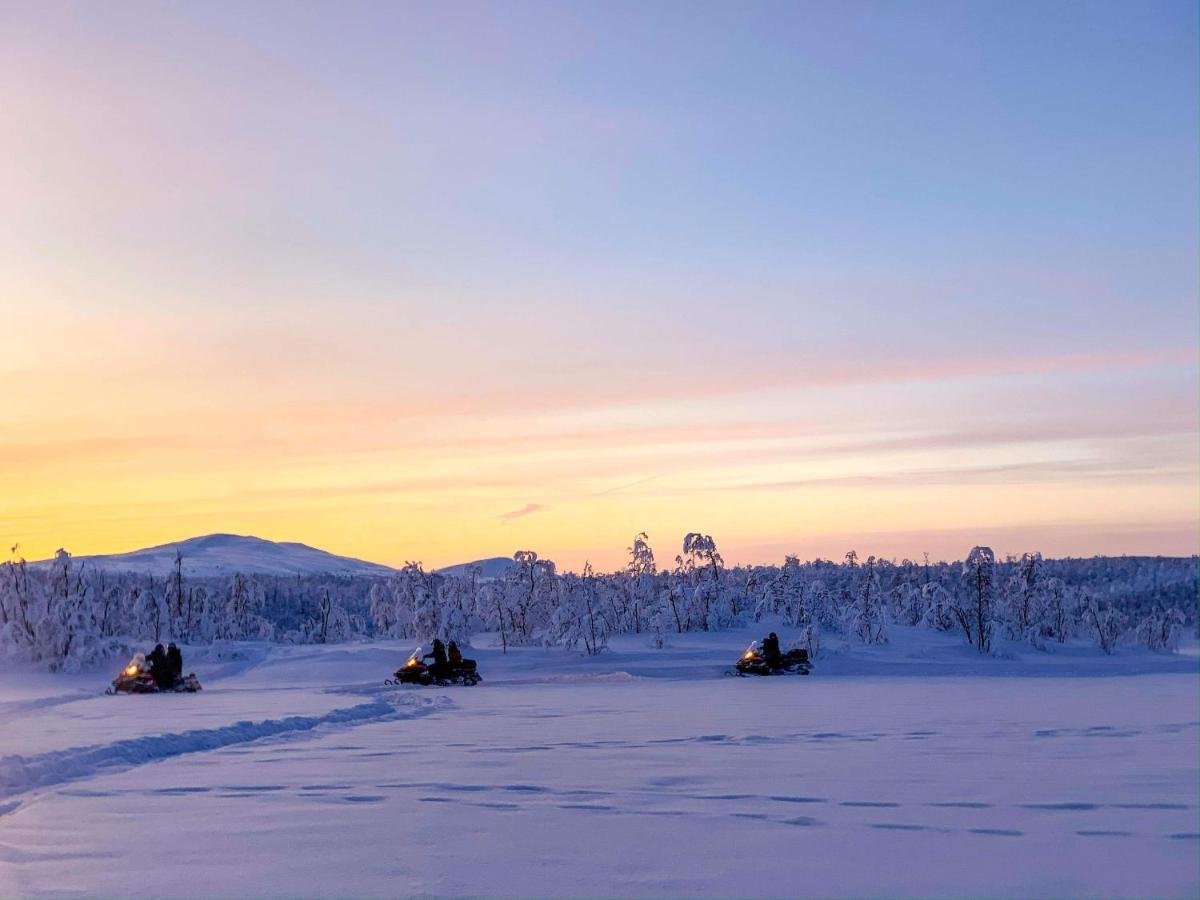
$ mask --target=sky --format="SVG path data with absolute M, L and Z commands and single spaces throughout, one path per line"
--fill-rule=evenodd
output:
M 379 562 L 445 565 L 530 548 L 566 567 L 617 568 L 638 531 L 668 563 L 688 531 L 711 533 L 729 562 L 780 562 L 784 555 L 962 558 L 974 544 L 1047 556 L 1200 551 L 1200 39 L 1195 2 L 642 3 L 0 3 L 0 539 L 26 557 L 117 552 L 216 531 L 302 542 Z

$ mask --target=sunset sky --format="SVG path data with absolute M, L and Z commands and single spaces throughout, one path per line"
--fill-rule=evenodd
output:
M 0 537 L 26 557 L 115 552 L 217 531 L 297 541 L 380 562 L 442 565 L 531 548 L 567 567 L 619 565 L 634 533 L 647 530 L 661 562 L 673 557 L 685 531 L 711 532 L 729 562 L 779 562 L 785 554 L 960 558 L 978 542 L 1002 552 L 1195 554 L 1200 542 L 1200 234 L 1198 26 L 1195 2 L 919 3 L 36 3 L 0 2 Z

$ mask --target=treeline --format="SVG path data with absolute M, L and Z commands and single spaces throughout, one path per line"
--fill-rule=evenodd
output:
M 107 571 L 77 563 L 63 550 L 49 566 L 32 567 L 18 559 L 0 566 L 0 654 L 61 668 L 79 668 L 128 652 L 130 647 L 169 640 L 196 645 L 222 640 L 265 640 L 296 643 L 324 643 L 383 637 L 425 642 L 435 635 L 468 643 L 472 634 L 493 632 L 499 646 L 548 645 L 601 653 L 613 634 L 641 634 L 661 648 L 677 633 L 724 630 L 766 620 L 797 630 L 800 644 L 819 656 L 822 636 L 836 635 L 871 644 L 886 643 L 893 625 L 917 626 L 958 634 L 981 653 L 991 652 L 998 639 L 1021 641 L 1040 648 L 1078 638 L 1092 640 L 1108 654 L 1124 641 L 1162 652 L 1174 651 L 1185 627 L 1196 627 L 1200 586 L 1196 558 L 1128 557 L 1045 559 L 1036 552 L 998 561 L 987 547 L 975 547 L 962 563 L 860 558 L 852 550 L 841 562 L 787 558 L 778 566 L 726 566 L 712 537 L 692 532 L 669 565 L 659 565 L 645 533 L 632 540 L 626 567 L 615 573 L 564 573 L 532 551 L 519 551 L 505 576 L 487 580 L 477 570 L 453 576 L 430 572 L 413 562 L 389 577 L 332 576 L 188 578 L 181 557 L 168 578 Z

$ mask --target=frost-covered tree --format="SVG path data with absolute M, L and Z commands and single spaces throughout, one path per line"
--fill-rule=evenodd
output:
M 166 614 L 167 624 L 171 637 L 184 640 L 188 631 L 187 622 L 186 595 L 182 570 L 182 555 L 177 549 L 171 574 L 168 576 L 163 595 L 163 603 Z
M 1101 604 L 1098 599 L 1093 596 L 1088 598 L 1085 608 L 1084 619 L 1099 647 L 1107 654 L 1112 654 L 1117 644 L 1125 633 L 1128 623 L 1128 618 L 1110 603 Z
M 462 647 L 469 647 L 471 642 L 471 633 L 479 624 L 475 615 L 475 596 L 478 589 L 479 567 L 471 567 L 464 577 L 448 577 L 438 576 L 436 580 L 436 589 L 441 612 L 441 625 L 442 633 L 447 640 L 454 640 Z
M 421 641 L 429 641 L 442 635 L 442 623 L 441 608 L 434 578 L 431 574 L 426 572 L 420 562 L 406 562 L 397 577 L 398 595 L 400 605 L 409 609 L 412 633 Z
M 906 559 L 901 564 L 896 585 L 891 593 L 893 613 L 895 621 L 911 626 L 922 624 L 926 611 L 925 597 L 922 591 L 922 585 L 916 575 L 916 565 L 910 560 Z
M 659 571 L 645 533 L 634 536 L 627 564 L 616 573 L 561 573 L 529 550 L 515 554 L 513 571 L 494 581 L 475 572 L 452 576 L 426 571 L 416 562 L 386 577 L 329 575 L 184 577 L 180 557 L 166 577 L 100 570 L 77 564 L 66 552 L 44 563 L 26 564 L 16 557 L 0 567 L 0 655 L 58 668 L 79 667 L 134 646 L 142 649 L 168 639 L 198 643 L 221 639 L 335 642 L 365 636 L 426 640 L 435 635 L 465 643 L 474 631 L 496 631 L 500 645 L 543 643 L 598 649 L 614 634 L 650 633 L 659 647 L 671 633 L 725 629 L 761 619 L 799 631 L 815 654 L 822 630 L 878 641 L 887 622 L 961 631 L 972 645 L 985 651 L 1001 627 L 1013 638 L 1063 643 L 1081 634 L 1111 650 L 1126 635 L 1155 650 L 1170 650 L 1183 628 L 1199 621 L 1200 575 L 1197 558 L 1125 557 L 1055 560 L 1032 554 L 998 563 L 985 548 L 977 548 L 964 563 L 893 563 L 848 552 L 845 561 L 785 559 L 782 566 L 726 566 L 711 535 L 689 533 L 671 571 Z
M 488 594 L 490 602 L 479 609 L 486 614 L 494 614 L 494 622 L 502 637 L 502 645 L 535 643 L 545 638 L 552 626 L 552 616 L 560 594 L 560 582 L 554 562 L 539 558 L 535 551 L 519 551 L 514 554 L 514 565 Z
M 1135 637 L 1138 643 L 1155 652 L 1172 653 L 1177 650 L 1186 617 L 1180 609 L 1159 606 L 1148 613 L 1138 624 L 1135 629 Z
M 1044 585 L 1045 609 L 1043 628 L 1044 636 L 1061 644 L 1070 638 L 1074 631 L 1078 612 L 1079 603 L 1076 591 L 1070 588 L 1058 577 L 1046 578 Z
M 843 616 L 837 600 L 838 594 L 827 587 L 827 579 L 818 575 L 813 575 L 808 581 L 805 588 L 806 606 L 811 612 L 820 628 L 840 634 L 844 626 Z M 834 566 L 832 562 L 826 566 Z
M 602 614 L 602 606 L 598 594 L 598 581 L 589 563 L 585 565 L 582 575 L 562 575 L 561 601 L 552 616 L 552 642 L 570 649 L 581 644 L 588 655 L 597 655 L 607 647 L 609 622 Z
M 265 595 L 261 584 L 256 580 L 237 574 L 230 584 L 221 625 L 221 637 L 233 640 L 269 640 L 273 637 L 274 625 L 260 614 L 265 604 Z
M 1007 583 L 1004 596 L 1003 621 L 1007 637 L 1013 640 L 1024 641 L 1040 648 L 1044 636 L 1047 607 L 1044 579 L 1042 575 L 1042 555 L 1038 553 L 1026 553 L 1018 560 L 1012 561 L 1012 571 Z
M 16 557 L 17 546 L 12 549 L 14 558 L 3 566 L 3 577 L 0 581 L 0 632 L 7 647 L 17 649 L 32 657 L 36 638 L 36 625 L 40 616 L 39 604 L 36 598 L 37 582 L 31 579 L 25 560 Z
M 994 585 L 995 560 L 993 551 L 989 547 L 975 546 L 962 565 L 960 593 L 953 611 L 966 638 L 980 653 L 988 653 L 991 649 L 995 624 L 993 607 L 995 590 Z
M 615 610 L 611 624 L 612 630 L 629 630 L 640 634 L 645 626 L 647 616 L 655 604 L 655 577 L 657 570 L 655 558 L 646 533 L 642 532 L 635 536 L 628 550 L 629 561 L 624 570 L 626 578 L 622 583 L 622 591 L 618 594 L 614 592 L 613 597 L 622 596 L 622 610 Z
M 884 623 L 884 607 L 877 562 L 874 556 L 870 556 L 862 566 L 853 566 L 858 570 L 856 600 L 854 604 L 848 611 L 848 628 L 861 642 L 869 644 L 881 644 L 887 641 Z
M 940 581 L 930 581 L 922 585 L 920 589 L 921 603 L 924 610 L 920 624 L 927 628 L 942 631 L 949 631 L 955 628 L 958 623 L 954 600 L 951 594 Z
M 706 631 L 719 626 L 723 619 L 735 619 L 739 612 L 736 597 L 721 590 L 721 576 L 724 564 L 715 542 L 711 536 L 698 533 L 689 533 L 684 538 L 681 555 L 676 556 L 675 575 L 685 583 L 676 609 L 676 619 L 681 631 L 696 625 Z M 728 604 L 728 608 L 722 605 L 723 601 Z
M 787 555 L 782 566 L 764 579 L 764 585 L 755 608 L 755 619 L 760 620 L 769 616 L 778 617 L 789 627 L 803 627 L 813 623 L 813 616 L 806 601 L 804 572 L 797 556 Z
M 132 608 L 136 633 L 146 637 L 156 644 L 164 640 L 166 627 L 169 620 L 166 605 L 160 592 L 152 585 L 133 587 L 133 596 L 134 600 Z
M 386 581 L 380 581 L 371 585 L 368 595 L 369 613 L 375 634 L 380 637 L 398 638 L 406 636 L 400 626 L 400 617 L 396 608 L 396 602 L 390 583 Z

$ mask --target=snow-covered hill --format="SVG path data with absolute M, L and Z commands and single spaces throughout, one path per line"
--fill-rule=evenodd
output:
M 386 576 L 395 571 L 387 566 L 333 554 L 300 543 L 268 541 L 257 537 L 226 534 L 212 534 L 121 554 L 78 557 L 76 561 L 113 571 L 130 571 L 164 576 L 173 570 L 177 551 L 182 555 L 184 574 L 196 577 L 210 577 L 236 574 L 277 576 L 328 574 L 371 576 Z
M 508 573 L 514 565 L 513 559 L 506 557 L 493 557 L 441 568 L 436 571 L 440 574 L 451 576 L 465 576 L 472 567 L 479 568 L 480 577 L 487 578 L 499 578 Z

